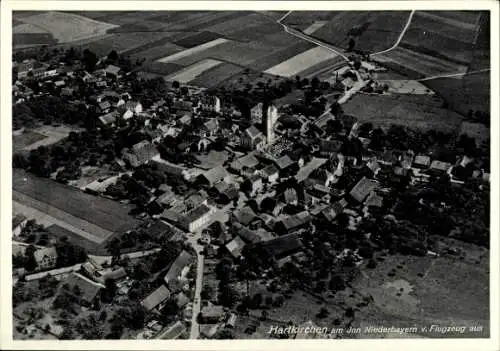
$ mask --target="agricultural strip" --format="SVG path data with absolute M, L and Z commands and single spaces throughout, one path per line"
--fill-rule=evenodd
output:
M 205 71 L 221 64 L 221 62 L 216 60 L 208 59 L 199 62 L 169 76 L 164 79 L 170 81 L 177 81 L 183 84 L 187 83 L 193 80 Z
M 326 21 L 317 21 L 315 22 L 303 30 L 304 34 L 310 35 L 311 34 L 312 34 L 322 27 L 328 22 Z
M 63 220 L 69 216 L 74 217 L 92 224 L 103 229 L 107 232 L 118 232 L 132 229 L 138 224 L 137 220 L 128 214 L 133 207 L 108 199 L 90 195 L 70 186 L 58 183 L 49 179 L 37 177 L 29 173 L 14 168 L 13 173 L 13 193 L 17 193 L 17 201 L 23 203 L 21 200 L 26 201 L 25 205 L 30 206 L 35 206 L 39 210 L 52 209 L 57 212 L 49 213 L 55 217 Z M 71 221 L 68 223 L 77 223 Z M 93 229 L 89 232 L 93 233 Z
M 57 42 L 50 33 L 19 33 L 17 34 L 13 34 L 13 45 L 17 47 L 20 45 L 52 45 L 57 43 Z
M 203 51 L 213 47 L 219 45 L 228 41 L 228 40 L 223 38 L 219 38 L 219 39 L 214 40 L 198 46 L 182 51 L 172 55 L 170 55 L 159 60 L 157 61 L 163 63 L 175 61 Z
M 307 41 L 301 41 L 294 45 L 284 48 L 280 50 L 261 57 L 256 60 L 247 66 L 257 71 L 263 71 L 277 65 L 290 58 L 306 51 L 317 46 Z
M 411 77 L 413 78 L 417 78 L 442 74 L 457 73 L 463 73 L 467 71 L 467 66 L 454 63 L 427 55 L 408 50 L 404 48 L 399 47 L 386 54 L 381 54 L 382 58 L 395 63 L 406 70 L 416 73 L 417 77 Z
M 186 37 L 174 42 L 177 45 L 186 48 L 193 48 L 201 45 L 215 40 L 219 38 L 221 36 L 220 35 L 210 32 L 207 31 L 203 32 L 197 33 L 191 36 Z
M 72 14 L 59 12 L 47 12 L 40 14 L 22 18 L 22 22 L 37 26 L 52 34 L 59 42 L 70 42 L 86 38 L 94 37 L 105 33 L 109 30 L 116 27 L 116 25 L 93 20 L 88 18 Z
M 293 76 L 306 69 L 316 64 L 323 62 L 327 60 L 334 59 L 337 55 L 333 52 L 322 47 L 315 47 L 293 57 L 277 65 L 267 69 L 264 73 L 289 77 Z
M 207 88 L 216 86 L 220 83 L 234 75 L 240 73 L 245 69 L 243 67 L 235 65 L 228 63 L 223 63 L 207 70 L 202 73 L 191 82 L 192 84 L 202 86 Z

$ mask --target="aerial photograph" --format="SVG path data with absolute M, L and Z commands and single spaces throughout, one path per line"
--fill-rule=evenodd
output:
M 490 11 L 422 11 L 66 11 L 13 11 L 12 16 L 12 176 L 12 316 L 13 340 L 298 339 L 490 338 Z

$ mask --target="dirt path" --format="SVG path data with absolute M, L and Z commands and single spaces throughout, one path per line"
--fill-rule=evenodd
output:
M 388 49 L 376 53 L 372 53 L 371 56 L 372 56 L 385 53 L 390 51 L 396 48 L 399 44 L 403 38 L 411 23 L 413 17 L 415 13 L 415 10 L 412 10 L 410 13 L 409 17 L 403 29 L 394 45 Z

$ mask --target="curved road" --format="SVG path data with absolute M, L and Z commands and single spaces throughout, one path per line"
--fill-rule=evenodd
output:
M 372 56 L 382 54 L 390 51 L 396 48 L 399 44 L 403 38 L 411 23 L 413 17 L 415 13 L 415 10 L 412 10 L 410 13 L 409 17 L 404 27 L 397 40 L 393 46 L 385 50 L 375 53 L 370 54 L 370 56 Z

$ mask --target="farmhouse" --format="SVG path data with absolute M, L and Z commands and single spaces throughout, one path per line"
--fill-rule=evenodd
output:
M 159 311 L 163 308 L 170 297 L 170 291 L 166 286 L 162 285 L 155 290 L 143 300 L 141 301 L 141 305 L 148 311 L 152 311 L 154 310 Z
M 278 168 L 274 165 L 270 164 L 260 171 L 261 176 L 269 183 L 274 183 L 278 180 L 279 176 L 279 172 Z
M 425 155 L 417 155 L 414 160 L 413 165 L 414 168 L 425 169 L 427 169 L 429 166 L 431 162 L 430 157 Z
M 189 270 L 191 264 L 194 258 L 191 254 L 186 251 L 182 251 L 176 259 L 172 264 L 164 278 L 164 281 L 169 284 L 176 280 L 184 279 Z
M 208 306 L 204 306 L 201 310 L 200 315 L 200 319 L 202 323 L 206 324 L 210 324 L 217 323 L 221 321 L 225 315 L 225 312 L 223 306 L 217 305 L 212 305 Z
M 109 65 L 104 69 L 104 73 L 106 77 L 108 77 L 116 79 L 120 77 L 121 68 L 118 67 L 113 65 Z
M 447 172 L 451 167 L 451 164 L 447 162 L 437 161 L 439 160 L 433 160 L 429 168 L 429 172 L 431 172 L 435 174 L 443 174 Z
M 242 146 L 246 148 L 251 150 L 255 149 L 259 149 L 264 146 L 265 142 L 264 136 L 262 132 L 259 130 L 253 125 L 252 125 L 244 131 L 241 137 L 241 142 Z
M 277 233 L 284 234 L 289 233 L 298 229 L 303 228 L 306 224 L 310 222 L 311 217 L 308 211 L 302 211 L 302 212 L 292 215 L 280 220 L 276 223 L 274 228 Z
M 57 258 L 57 253 L 55 247 L 50 247 L 46 248 L 40 249 L 34 252 L 34 257 L 37 264 L 38 269 L 41 270 L 47 270 L 55 267 Z
M 258 192 L 262 190 L 263 184 L 262 179 L 260 176 L 256 175 L 252 175 L 243 182 L 242 186 L 241 186 L 244 191 L 251 197 L 255 196 Z
M 198 175 L 198 180 L 199 184 L 204 185 L 211 187 L 222 181 L 227 177 L 229 176 L 229 175 L 225 169 L 221 166 L 217 166 L 204 173 L 199 176 Z
M 239 258 L 243 249 L 245 245 L 245 243 L 240 237 L 236 237 L 227 244 L 226 243 L 226 248 L 231 255 L 236 258 Z

